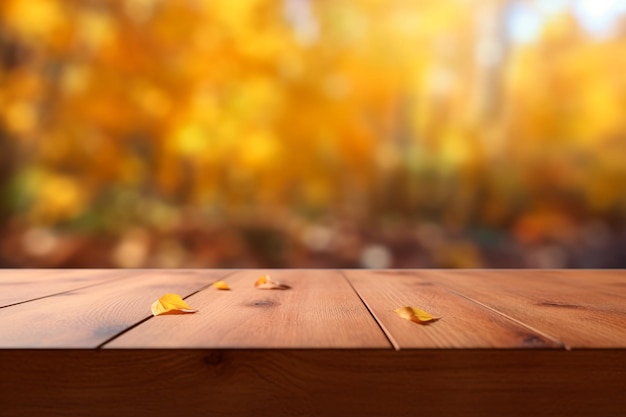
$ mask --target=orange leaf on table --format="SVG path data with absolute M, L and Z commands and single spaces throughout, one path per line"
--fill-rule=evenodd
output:
M 168 314 L 175 314 L 194 313 L 199 310 L 193 309 L 187 305 L 180 295 L 176 294 L 165 294 L 152 304 L 151 309 L 154 316 Z
M 274 289 L 281 290 L 290 289 L 289 285 L 282 284 L 278 282 L 271 279 L 268 275 L 264 275 L 257 280 L 254 285 L 258 289 Z
M 426 324 L 440 319 L 440 317 L 436 317 L 420 309 L 415 307 L 408 306 L 395 309 L 394 312 L 404 319 L 412 321 L 421 324 Z
M 227 283 L 223 281 L 216 281 L 216 282 L 212 284 L 212 287 L 219 290 L 231 290 Z

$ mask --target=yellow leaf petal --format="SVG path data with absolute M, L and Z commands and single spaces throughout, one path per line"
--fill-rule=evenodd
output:
M 439 319 L 441 317 L 436 317 L 420 309 L 413 307 L 408 306 L 400 308 L 394 310 L 394 312 L 403 318 L 417 323 L 424 324 L 434 321 Z
M 175 294 L 166 294 L 153 303 L 151 307 L 151 310 L 154 316 L 166 314 L 194 313 L 198 311 L 188 306 L 179 295 Z
M 268 275 L 264 275 L 258 279 L 255 283 L 255 287 L 258 289 L 274 289 L 281 290 L 290 289 L 289 285 L 282 284 L 278 282 L 271 279 Z
M 218 281 L 212 284 L 213 289 L 214 288 L 220 290 L 230 290 L 230 289 L 226 282 L 222 281 Z

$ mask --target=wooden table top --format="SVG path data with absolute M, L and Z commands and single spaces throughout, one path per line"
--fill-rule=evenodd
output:
M 556 270 L 0 270 L 0 416 L 153 416 L 164 412 L 188 415 L 276 416 L 429 416 L 626 416 L 626 271 Z M 150 307 L 155 300 L 167 293 L 179 293 L 197 313 L 153 316 Z M 442 318 L 426 326 L 402 319 L 392 310 L 406 306 L 415 306 Z M 286 290 L 259 290 L 253 284 L 264 273 L 291 288 Z M 210 286 L 218 280 L 226 281 L 232 290 L 222 292 Z
M 99 348 L 296 349 L 468 349 L 480 348 L 569 350 L 596 348 L 626 348 L 626 271 L 618 270 L 199 270 L 0 270 L 0 348 Z M 152 316 L 150 309 L 152 303 L 165 293 L 179 293 L 191 307 L 200 310 L 196 314 Z M 392 310 L 405 306 L 415 306 L 442 318 L 434 323 L 421 325 L 400 318 Z M 258 290 L 253 283 L 263 274 L 290 286 L 288 290 Z M 218 291 L 210 286 L 218 279 L 227 282 L 232 291 Z

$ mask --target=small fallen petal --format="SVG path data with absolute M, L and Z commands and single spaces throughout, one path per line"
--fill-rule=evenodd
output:
M 436 317 L 420 309 L 413 307 L 408 306 L 406 307 L 402 307 L 394 310 L 394 312 L 404 319 L 412 321 L 420 324 L 424 324 L 432 322 L 437 320 L 442 317 Z
M 219 290 L 231 290 L 227 283 L 223 281 L 216 281 L 216 282 L 212 284 L 212 287 Z
M 178 294 L 166 294 L 160 298 L 151 305 L 151 311 L 154 316 L 167 314 L 171 314 L 194 313 L 199 311 L 188 306 Z
M 267 283 L 269 279 L 270 279 L 268 275 L 263 275 L 265 276 L 261 276 L 255 283 L 255 287 L 257 287 L 266 283 Z
M 278 282 L 271 279 L 268 275 L 264 275 L 257 280 L 254 285 L 258 289 L 270 289 L 283 290 L 290 289 L 289 285 L 282 284 Z

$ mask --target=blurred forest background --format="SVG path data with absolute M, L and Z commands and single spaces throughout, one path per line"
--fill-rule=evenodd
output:
M 534 267 L 626 267 L 626 2 L 619 0 L 89 0 L 1 0 L 0 11 L 0 267 Z

